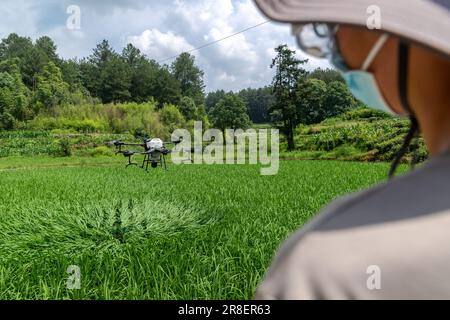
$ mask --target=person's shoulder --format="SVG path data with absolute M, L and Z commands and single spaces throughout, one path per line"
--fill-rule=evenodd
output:
M 447 158 L 430 161 L 418 169 L 391 180 L 384 181 L 370 188 L 347 195 L 336 199 L 327 206 L 315 217 L 289 239 L 283 247 L 280 253 L 284 250 L 288 251 L 297 243 L 311 233 L 318 232 L 348 229 L 391 222 L 423 215 L 450 208 L 450 199 L 447 195 L 450 184 L 450 154 Z
M 336 246 L 340 246 L 336 238 L 330 237 L 330 232 L 322 231 L 342 219 L 350 208 L 362 205 L 368 198 L 379 192 L 384 186 L 380 185 L 368 190 L 336 199 L 319 214 L 294 234 L 280 247 L 264 280 L 257 289 L 255 299 L 326 299 L 327 295 L 320 284 L 327 281 L 327 291 L 334 291 L 338 288 L 332 289 L 332 279 L 344 279 L 343 271 L 348 274 L 353 273 L 349 268 L 337 267 L 337 263 L 343 263 L 346 254 L 342 252 L 347 249 L 341 246 L 337 251 Z
M 341 220 L 346 218 L 346 214 L 358 207 L 364 207 L 366 202 L 370 199 L 376 196 L 386 187 L 387 183 L 383 183 L 366 190 L 361 191 L 335 199 L 310 221 L 299 230 L 288 238 L 287 240 L 279 249 L 273 266 L 276 266 L 277 262 L 285 260 L 295 250 L 298 245 L 303 244 L 313 236 L 318 233 L 323 234 L 319 231 L 330 229 L 334 225 L 341 224 Z M 345 225 L 349 227 L 353 224 L 358 221 L 352 221 L 351 225 Z
M 321 230 L 328 228 L 334 221 L 339 220 L 354 206 L 358 206 L 365 202 L 368 198 L 379 192 L 384 186 L 380 185 L 368 190 L 337 199 L 330 204 L 319 214 L 290 237 L 279 249 L 274 259 L 270 268 L 266 274 L 264 280 L 259 286 L 256 292 L 255 299 L 315 299 L 326 298 L 318 284 L 323 281 L 318 275 L 327 275 L 327 277 L 331 277 L 330 271 L 337 270 L 330 265 L 335 256 L 336 252 L 330 252 L 330 240 Z M 331 241 L 331 244 L 336 245 L 336 242 Z M 343 252 L 339 250 L 342 256 Z
M 367 294 L 366 282 L 368 269 L 372 264 L 383 265 L 395 263 L 396 252 L 403 248 L 407 250 L 411 245 L 408 232 L 414 233 L 416 226 L 412 221 L 431 213 L 447 210 L 450 206 L 450 199 L 445 194 L 450 186 L 450 170 L 435 164 L 424 167 L 414 172 L 357 193 L 335 200 L 310 222 L 288 239 L 278 252 L 264 281 L 258 289 L 256 298 L 288 299 L 347 298 Z M 447 187 L 437 189 L 430 188 L 430 183 L 437 185 L 441 184 Z M 404 231 L 402 239 L 397 236 Z M 414 260 L 414 253 L 410 256 Z

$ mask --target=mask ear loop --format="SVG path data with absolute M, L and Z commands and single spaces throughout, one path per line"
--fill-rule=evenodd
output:
M 382 34 L 375 44 L 374 45 L 365 60 L 360 70 L 367 71 L 382 48 L 386 42 L 388 40 L 389 36 L 388 34 Z
M 399 62 L 398 81 L 400 97 L 401 102 L 405 110 L 409 114 L 410 122 L 410 127 L 401 147 L 396 156 L 391 166 L 389 173 L 389 179 L 393 178 L 398 167 L 402 159 L 408 150 L 413 140 L 419 134 L 419 124 L 410 106 L 408 98 L 408 86 L 409 54 L 410 46 L 402 41 L 399 43 L 399 52 L 398 56 Z M 416 148 L 414 154 L 411 165 L 413 169 L 417 161 Z

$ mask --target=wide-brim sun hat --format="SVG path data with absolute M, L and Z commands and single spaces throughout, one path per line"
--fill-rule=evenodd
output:
M 282 22 L 294 24 L 319 23 L 327 23 L 351 25 L 366 27 L 373 8 L 377 8 L 380 15 L 380 29 L 384 31 L 426 46 L 450 56 L 450 0 L 333 0 L 254 0 L 263 14 L 272 20 Z

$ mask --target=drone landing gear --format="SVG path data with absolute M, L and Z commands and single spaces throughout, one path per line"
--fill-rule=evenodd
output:
M 127 157 L 128 159 L 128 164 L 126 165 L 126 169 L 127 168 L 134 165 L 136 166 L 139 165 L 135 162 L 134 161 L 133 163 L 131 159 L 134 154 L 134 152 L 126 151 L 124 152 L 123 153 L 124 157 Z
M 166 159 L 165 160 L 165 155 L 163 154 L 161 158 L 161 166 L 165 165 L 164 166 L 164 169 L 167 170 Z
M 161 154 L 159 160 L 151 159 L 151 155 L 150 153 L 146 153 L 144 156 L 144 159 L 141 168 L 146 170 L 148 173 L 149 164 L 150 164 L 152 168 L 157 168 L 158 164 L 160 164 L 163 169 L 164 167 L 164 170 L 167 170 L 166 160 L 165 158 L 165 154 Z

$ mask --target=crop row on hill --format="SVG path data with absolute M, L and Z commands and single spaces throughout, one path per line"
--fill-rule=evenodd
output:
M 383 113 L 366 109 L 360 109 L 348 112 L 337 118 L 329 119 L 320 124 L 311 126 L 301 126 L 297 128 L 297 133 L 296 138 L 297 150 L 293 152 L 308 158 L 329 159 L 337 159 L 361 161 L 392 161 L 400 148 L 409 129 L 409 121 L 405 119 L 393 117 Z M 416 156 L 418 161 L 423 161 L 428 157 L 423 138 L 420 137 L 412 143 L 405 157 L 406 160 L 411 160 L 413 156 Z

